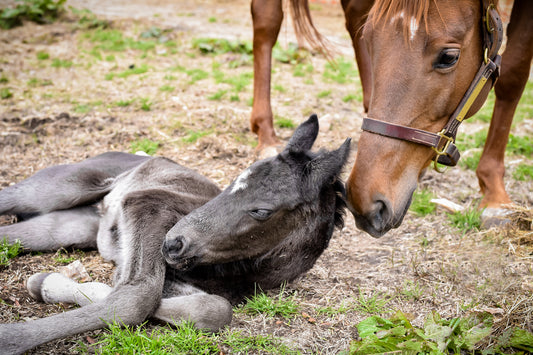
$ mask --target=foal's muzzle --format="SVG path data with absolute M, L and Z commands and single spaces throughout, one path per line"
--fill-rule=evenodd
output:
M 186 251 L 188 248 L 188 244 L 186 238 L 181 235 L 176 236 L 167 237 L 164 242 L 162 246 L 162 253 L 167 263 L 171 266 L 176 269 L 187 269 L 191 267 L 196 259 L 196 257 L 187 256 Z

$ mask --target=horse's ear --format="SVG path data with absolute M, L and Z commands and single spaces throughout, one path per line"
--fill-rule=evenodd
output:
M 290 139 L 285 149 L 294 152 L 298 152 L 307 151 L 311 149 L 315 141 L 318 134 L 319 129 L 318 118 L 316 114 L 312 114 L 307 120 L 299 125 Z
M 322 186 L 328 183 L 333 183 L 335 179 L 340 173 L 349 156 L 350 148 L 351 138 L 347 138 L 345 142 L 336 150 L 323 153 L 319 155 L 314 159 L 307 163 L 305 169 L 306 173 L 304 177 L 307 188 L 313 190 L 318 189 L 317 193 L 319 192 Z

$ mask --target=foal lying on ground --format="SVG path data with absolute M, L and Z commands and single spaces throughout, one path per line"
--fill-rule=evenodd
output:
M 275 157 L 256 162 L 242 173 L 227 189 L 221 192 L 212 182 L 197 173 L 167 159 L 135 156 L 123 153 L 106 153 L 76 164 L 58 166 L 45 169 L 26 180 L 0 191 L 0 214 L 16 214 L 25 221 L 0 228 L 0 236 L 7 236 L 10 243 L 19 238 L 25 248 L 32 250 L 52 250 L 64 247 L 97 247 L 101 255 L 116 264 L 114 287 L 95 282 L 79 284 L 57 273 L 33 275 L 27 282 L 28 291 L 34 298 L 48 302 L 76 302 L 83 307 L 49 317 L 26 322 L 0 325 L 0 348 L 2 352 L 19 353 L 51 340 L 104 327 L 115 320 L 128 325 L 140 324 L 150 316 L 169 322 L 192 321 L 198 327 L 216 331 L 231 322 L 233 304 L 252 294 L 256 284 L 263 289 L 276 287 L 310 269 L 327 246 L 335 226 L 341 226 L 344 209 L 344 188 L 338 177 L 349 153 L 349 139 L 336 151 L 309 152 L 318 134 L 318 119 L 314 115 L 298 127 L 284 151 Z

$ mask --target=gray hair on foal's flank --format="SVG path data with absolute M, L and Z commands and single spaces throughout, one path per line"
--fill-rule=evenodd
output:
M 318 133 L 318 118 L 314 115 L 298 127 L 284 150 L 276 156 L 254 163 L 222 192 L 207 178 L 168 159 L 163 158 L 137 157 L 123 153 L 106 153 L 79 163 L 48 168 L 21 182 L 0 191 L 0 215 L 9 213 L 28 216 L 27 220 L 0 228 L 0 235 L 6 235 L 10 243 L 19 238 L 26 248 L 34 250 L 52 250 L 64 247 L 98 247 L 101 256 L 116 263 L 114 287 L 94 282 L 78 284 L 58 273 L 43 273 L 32 276 L 26 283 L 31 295 L 46 302 L 79 303 L 82 307 L 45 318 L 10 324 L 0 324 L 0 352 L 20 353 L 52 340 L 104 327 L 116 320 L 129 325 L 140 324 L 150 316 L 168 322 L 192 321 L 197 327 L 215 331 L 231 323 L 232 305 L 252 295 L 257 286 L 264 290 L 278 286 L 297 277 L 311 268 L 328 245 L 335 227 L 342 225 L 345 208 L 344 187 L 339 176 L 349 154 L 350 140 L 346 140 L 337 150 L 310 152 Z M 99 214 L 94 204 L 99 204 Z

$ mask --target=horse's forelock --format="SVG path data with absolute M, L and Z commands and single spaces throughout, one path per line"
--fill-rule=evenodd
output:
M 418 27 L 423 20 L 427 31 L 427 23 L 430 1 L 434 1 L 436 6 L 435 0 L 376 0 L 368 16 L 368 23 L 375 28 L 380 23 L 388 23 L 397 17 L 402 18 L 403 32 L 406 40 L 410 37 L 413 26 Z

